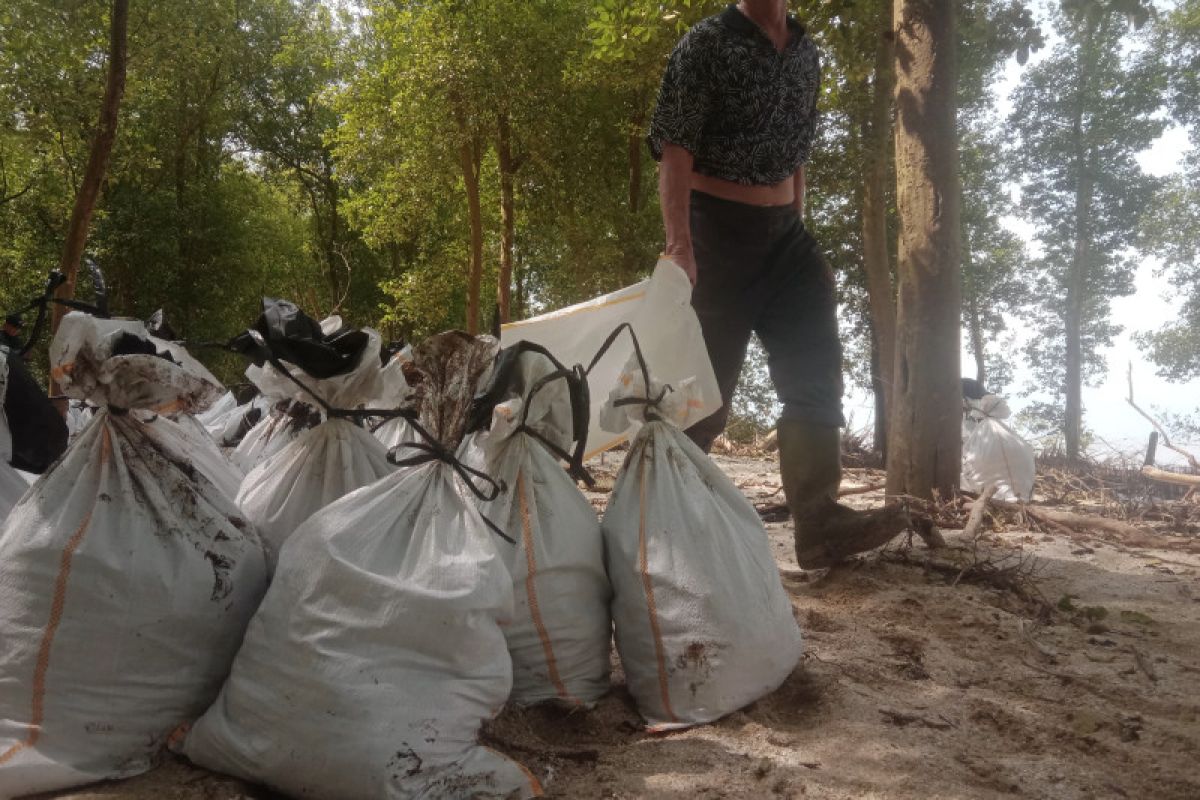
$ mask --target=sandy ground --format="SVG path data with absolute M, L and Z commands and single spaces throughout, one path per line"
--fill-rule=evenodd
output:
M 1200 799 L 1200 556 L 1183 552 L 1191 542 L 1165 537 L 1152 549 L 1093 539 L 1022 533 L 986 534 L 974 548 L 950 531 L 951 558 L 1025 559 L 1053 612 L 1007 591 L 963 580 L 923 564 L 928 553 L 920 543 L 907 550 L 902 545 L 826 573 L 805 573 L 796 568 L 786 524 L 768 525 L 782 575 L 806 638 L 806 655 L 779 691 L 715 724 L 667 736 L 646 735 L 617 670 L 613 690 L 593 712 L 568 714 L 544 709 L 506 711 L 485 733 L 488 742 L 522 761 L 542 779 L 550 798 L 991 798 L 995 797 Z M 276 797 L 267 791 L 171 761 L 141 778 L 53 796 L 61 800 L 230 800 Z M 778 479 L 771 461 L 746 458 L 717 458 L 748 496 L 762 503 L 777 502 Z M 845 485 L 879 481 L 880 475 L 851 471 Z M 877 492 L 849 499 L 860 506 L 880 502 Z

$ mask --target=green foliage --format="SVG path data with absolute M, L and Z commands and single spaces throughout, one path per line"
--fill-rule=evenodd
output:
M 726 6 L 726 0 L 494 0 L 490 3 L 296 0 L 163 0 L 133 5 L 128 85 L 113 156 L 88 246 L 108 277 L 115 312 L 140 318 L 163 306 L 172 325 L 191 340 L 224 339 L 251 321 L 263 294 L 293 298 L 316 316 L 337 310 L 353 323 L 378 325 L 389 338 L 416 337 L 465 324 L 470 242 L 462 147 L 478 172 L 485 254 L 482 295 L 495 295 L 501 242 L 501 121 L 510 127 L 514 197 L 514 316 L 529 315 L 614 290 L 646 275 L 663 243 L 654 169 L 643 140 L 665 60 L 686 28 Z M 1067 122 L 1082 64 L 1094 73 L 1085 93 L 1087 170 L 1097 184 L 1084 337 L 1092 377 L 1099 368 L 1098 349 L 1113 336 L 1107 300 L 1130 290 L 1130 258 L 1140 251 L 1159 253 L 1185 301 L 1184 316 L 1144 341 L 1165 374 L 1180 378 L 1200 375 L 1200 168 L 1194 155 L 1187 173 L 1157 194 L 1132 157 L 1162 129 L 1157 107 L 1164 84 L 1150 56 L 1168 59 L 1170 112 L 1184 126 L 1200 124 L 1200 0 L 1183 0 L 1158 24 L 1136 0 L 1078 0 L 1055 20 L 1063 42 L 1051 58 L 1028 71 L 1009 124 L 996 125 L 993 88 L 1010 54 L 1022 61 L 1043 42 L 1026 5 L 1016 0 L 966 0 L 958 6 L 965 328 L 978 334 L 993 389 L 1011 373 L 1004 348 L 1008 321 L 1023 308 L 1040 333 L 1032 354 L 1040 383 L 1061 386 L 1063 273 L 1071 252 L 1069 216 L 1076 165 Z M 13 308 L 34 295 L 57 258 L 103 90 L 107 3 L 10 0 L 0 5 L 0 305 Z M 891 0 L 831 0 L 792 5 L 823 53 L 822 123 L 809 172 L 808 222 L 840 279 L 847 373 L 859 386 L 871 386 L 872 343 L 862 258 L 863 165 L 874 88 L 876 43 L 889 15 Z M 753 347 L 733 414 L 747 432 L 770 428 L 777 410 L 761 350 Z M 1033 261 L 1000 220 L 1015 211 L 1007 192 L 1016 171 L 1023 177 L 1021 208 L 1038 226 L 1042 256 Z M 1091 24 L 1098 38 L 1085 54 L 1082 36 Z M 233 378 L 241 365 L 220 363 L 221 377 Z
M 1189 128 L 1193 147 L 1186 160 L 1183 174 L 1174 177 L 1155 199 L 1152 213 L 1147 215 L 1144 232 L 1144 244 L 1164 261 L 1164 269 L 1183 302 L 1179 317 L 1168 322 L 1156 332 L 1138 339 L 1157 366 L 1160 375 L 1180 382 L 1200 376 L 1200 0 L 1185 0 L 1166 17 L 1153 46 L 1164 55 L 1168 69 L 1170 106 L 1175 121 Z

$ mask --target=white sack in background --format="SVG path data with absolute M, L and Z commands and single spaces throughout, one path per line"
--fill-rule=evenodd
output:
M 407 345 L 392 356 L 382 373 L 382 392 L 375 407 L 386 409 L 395 409 L 405 403 L 411 395 L 411 390 L 403 373 L 403 365 L 412 360 L 412 347 Z M 374 430 L 374 435 L 389 451 L 402 444 L 409 443 L 420 439 L 408 421 L 400 416 L 383 421 Z
M 231 391 L 226 391 L 210 408 L 196 415 L 200 422 L 215 440 L 219 441 L 230 416 L 238 406 L 236 398 Z
M 997 485 L 996 499 L 1006 501 L 1027 500 L 1031 499 L 1035 478 L 1035 455 L 1032 447 L 1003 421 L 1011 416 L 1011 410 L 1003 399 L 995 395 L 988 395 L 980 399 L 967 401 L 969 410 L 964 428 L 967 434 L 963 446 L 961 489 L 978 493 L 990 485 Z
M 301 433 L 284 447 L 260 462 L 246 477 L 237 496 L 237 503 L 265 540 L 272 559 L 289 536 L 315 512 L 355 490 L 373 483 L 394 469 L 387 459 L 387 450 L 370 432 L 345 419 L 330 419 Z M 348 373 L 323 380 L 315 379 L 296 367 L 289 367 L 298 378 L 333 407 L 339 409 L 360 409 L 368 406 L 381 392 L 380 336 L 374 330 L 364 329 L 370 337 L 356 367 Z M 262 367 L 251 367 L 252 379 L 266 393 L 276 394 L 286 386 L 291 386 L 296 401 L 317 401 L 269 364 Z

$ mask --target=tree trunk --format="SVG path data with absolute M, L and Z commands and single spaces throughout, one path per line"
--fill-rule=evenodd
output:
M 1066 455 L 1070 462 L 1080 458 L 1082 430 L 1082 331 L 1087 269 L 1091 247 L 1090 221 L 1094 184 L 1088 169 L 1088 148 L 1085 140 L 1084 121 L 1096 28 L 1095 22 L 1088 20 L 1076 87 L 1076 94 L 1072 125 L 1074 148 L 1075 207 L 1074 212 L 1074 248 L 1067 275 L 1064 317 L 1065 357 L 1065 382 L 1064 435 Z
M 329 213 L 329 229 L 326 247 L 330 282 L 333 293 L 331 299 L 332 313 L 339 312 L 348 295 L 350 281 L 352 276 L 348 274 L 343 284 L 339 271 L 348 265 L 343 259 L 343 252 L 341 248 L 341 225 L 339 201 L 339 190 L 332 172 L 332 165 L 328 165 L 322 187 Z
M 955 3 L 951 0 L 894 0 L 897 25 L 896 146 L 897 206 L 901 222 L 898 249 L 898 314 L 887 489 L 890 495 L 906 494 L 921 498 L 949 497 L 957 490 L 960 476 L 960 328 L 961 300 L 959 196 L 956 115 Z
M 510 321 L 513 274 L 513 257 L 515 233 L 514 182 L 515 169 L 511 147 L 511 135 L 510 122 L 507 113 L 499 113 L 497 121 L 497 156 L 500 175 L 501 209 L 500 264 L 497 288 L 497 300 L 501 324 Z
M 470 232 L 470 245 L 468 269 L 468 300 L 466 326 L 469 334 L 478 335 L 480 326 L 480 299 L 482 276 L 483 250 L 483 238 L 480 193 L 480 157 L 474 139 L 464 138 L 459 149 L 460 163 L 467 195 Z
M 986 386 L 986 379 L 985 346 L 983 338 L 982 321 L 979 300 L 978 288 L 969 285 L 964 287 L 964 298 L 967 308 L 967 321 L 970 346 L 976 367 L 976 380 L 982 385 Z M 968 273 L 967 264 L 964 262 L 964 276 Z
M 885 465 L 887 456 L 887 408 L 880 371 L 880 357 L 878 345 L 878 338 L 873 329 L 873 323 L 871 323 L 870 342 L 870 377 L 873 388 L 874 410 L 874 429 L 872 446 L 881 456 Z
M 631 127 L 628 137 L 628 208 L 631 215 L 639 212 L 642 192 L 644 139 L 642 130 L 645 123 L 645 115 L 643 111 L 637 111 L 631 121 Z
M 863 257 L 873 333 L 873 349 L 877 354 L 877 368 L 871 377 L 876 396 L 876 447 L 883 455 L 886 463 L 888 418 L 892 405 L 896 326 L 896 302 L 893 284 L 887 221 L 887 187 L 890 147 L 892 143 L 892 116 L 895 75 L 893 65 L 895 51 L 890 9 L 884 14 L 877 46 L 873 93 L 869 119 L 863 127 L 864 162 L 862 175 L 863 197 L 862 235 L 863 241 Z
M 108 73 L 100 111 L 98 127 L 92 141 L 86 168 L 75 198 L 59 267 L 66 280 L 57 293 L 57 297 L 65 299 L 74 298 L 79 266 L 85 248 L 91 220 L 102 186 L 117 130 L 119 111 L 126 81 L 128 0 L 113 0 L 110 19 L 110 41 L 108 57 Z M 56 332 L 66 311 L 65 307 L 56 305 L 52 317 L 52 334 Z M 59 394 L 58 387 L 52 384 L 51 394 Z

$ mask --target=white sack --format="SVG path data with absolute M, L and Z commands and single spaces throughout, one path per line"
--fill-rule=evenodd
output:
M 196 415 L 200 422 L 214 439 L 219 439 L 222 434 L 230 416 L 238 406 L 236 398 L 231 391 L 227 391 L 208 409 Z
M 710 722 L 747 705 L 779 687 L 796 666 L 802 650 L 801 636 L 758 514 L 728 477 L 678 428 L 666 421 L 650 421 L 641 426 L 615 484 L 602 524 L 609 576 L 615 593 L 612 607 L 617 645 L 629 687 L 651 731 L 664 731 Z M 617 431 L 645 416 L 645 406 L 613 406 L 621 397 L 648 397 L 640 369 L 627 369 L 605 405 L 604 422 Z M 669 420 L 693 399 L 693 385 L 684 380 L 665 398 L 658 411 Z M 651 396 L 657 397 L 662 387 L 655 380 Z
M 394 469 L 387 459 L 387 449 L 368 432 L 344 419 L 332 419 L 302 433 L 285 447 L 263 461 L 247 475 L 236 495 L 238 505 L 261 534 L 273 558 L 288 537 L 315 512 L 355 490 L 373 483 Z
M 301 433 L 284 447 L 260 462 L 246 477 L 237 496 L 237 503 L 263 537 L 273 560 L 286 539 L 315 512 L 355 490 L 373 483 L 395 469 L 387 460 L 387 449 L 366 430 L 344 419 L 330 419 Z M 294 366 L 288 367 L 302 382 L 335 409 L 360 409 L 368 406 L 382 392 L 379 333 L 365 328 L 368 340 L 354 369 L 344 374 L 321 380 L 316 379 Z M 255 384 L 266 393 L 277 394 L 285 386 L 291 386 L 296 401 L 316 400 L 271 365 L 249 368 Z
M 403 373 L 403 365 L 412 361 L 412 347 L 407 345 L 394 354 L 382 371 L 382 390 L 375 407 L 386 409 L 394 409 L 402 406 L 408 401 L 412 393 Z M 374 428 L 374 435 L 383 445 L 389 451 L 402 444 L 418 441 L 418 436 L 408 420 L 398 417 L 386 420 Z
M 266 583 L 264 552 L 258 538 L 227 497 L 190 463 L 190 446 L 166 417 L 148 411 L 217 397 L 219 388 L 163 359 L 150 355 L 109 356 L 114 339 L 123 330 L 144 336 L 141 324 L 102 320 L 69 313 L 50 347 L 53 371 L 68 396 L 129 410 L 118 414 L 103 408 L 56 465 L 40 479 L 9 516 L 0 534 L 0 786 L 0 798 L 135 775 L 152 767 L 171 732 L 200 714 L 215 698 Z
M 5 462 L 0 465 L 0 525 L 2 525 L 12 509 L 22 497 L 30 486 L 18 471 L 11 467 L 12 466 Z
M 72 443 L 94 417 L 94 410 L 90 408 L 85 401 L 69 400 L 66 421 L 68 429 L 68 443 Z
M 650 279 L 602 297 L 527 320 L 502 326 L 501 346 L 508 347 L 524 339 L 544 346 L 565 364 L 588 364 L 605 338 L 622 323 L 631 323 L 648 363 L 658 365 L 656 377 L 673 386 L 690 377 L 694 380 L 693 406 L 686 410 L 684 428 L 721 408 L 722 400 L 696 315 L 691 306 L 692 285 L 682 269 L 665 257 L 660 259 Z M 593 392 L 586 458 L 631 438 L 632 427 L 614 432 L 603 429 L 598 420 L 604 403 L 602 392 Z M 614 347 L 589 373 L 591 386 L 606 387 L 614 385 L 631 351 L 626 347 Z
M 996 499 L 1005 501 L 1030 500 L 1035 480 L 1035 455 L 1032 447 L 1003 421 L 1012 415 L 1004 399 L 994 395 L 988 395 L 979 400 L 968 400 L 968 423 L 964 425 L 967 434 L 963 447 L 961 489 L 978 493 L 990 485 L 997 485 Z
M 230 460 L 244 473 L 249 473 L 263 461 L 281 450 L 293 441 L 305 430 L 314 426 L 314 419 L 319 420 L 322 416 L 316 408 L 317 401 L 301 390 L 295 383 L 268 364 L 262 366 L 252 365 L 246 369 L 246 377 L 261 393 L 253 402 L 265 409 L 263 417 L 238 443 Z M 379 390 L 378 378 L 368 376 L 365 385 L 361 369 L 354 372 L 359 375 L 358 380 L 347 380 L 345 375 L 330 380 L 335 382 L 321 387 L 332 394 L 338 388 L 347 389 L 353 394 Z M 342 328 L 341 316 L 333 315 L 319 322 L 322 330 L 328 336 Z M 240 425 L 240 419 L 230 418 L 223 433 L 227 436 Z M 304 373 L 293 366 L 285 364 L 304 381 Z M 375 359 L 378 363 L 378 347 Z
M 536 781 L 521 765 L 477 743 L 479 725 L 502 708 L 512 685 L 511 665 L 500 626 L 512 613 L 512 584 L 492 537 L 450 466 L 434 462 L 394 473 L 319 511 L 289 539 L 282 551 L 274 581 L 249 628 L 230 677 L 216 703 L 193 727 L 184 744 L 184 755 L 202 766 L 270 785 L 294 797 L 327 800 L 401 800 L 405 798 L 525 798 L 541 794 Z
M 270 409 L 249 431 L 234 450 L 230 458 L 232 463 L 245 473 L 249 473 L 260 463 L 284 448 L 298 437 L 305 429 L 305 420 L 318 413 L 303 404 L 290 404 L 284 401 L 278 403 L 273 403 Z
M 594 703 L 609 690 L 611 622 L 608 606 L 612 591 L 605 572 L 603 546 L 597 514 L 556 458 L 531 435 L 518 429 L 526 400 L 514 398 L 495 406 L 489 435 L 482 441 L 488 474 L 506 488 L 494 501 L 479 505 L 483 514 L 518 542 L 506 552 L 516 603 L 513 621 L 504 628 L 513 662 L 514 678 L 512 701 L 524 705 L 553 699 L 573 705 Z M 571 398 L 565 381 L 553 381 L 530 399 L 529 426 L 566 452 L 573 443 Z M 555 370 L 551 362 L 540 354 L 524 353 L 519 360 L 520 379 L 514 383 L 523 394 L 538 378 Z
M 223 452 L 204 426 L 195 416 L 186 413 L 170 418 L 164 418 L 165 422 L 175 427 L 180 441 L 187 449 L 191 464 L 231 500 L 235 500 L 245 476 L 241 469 L 234 465 L 228 456 Z

